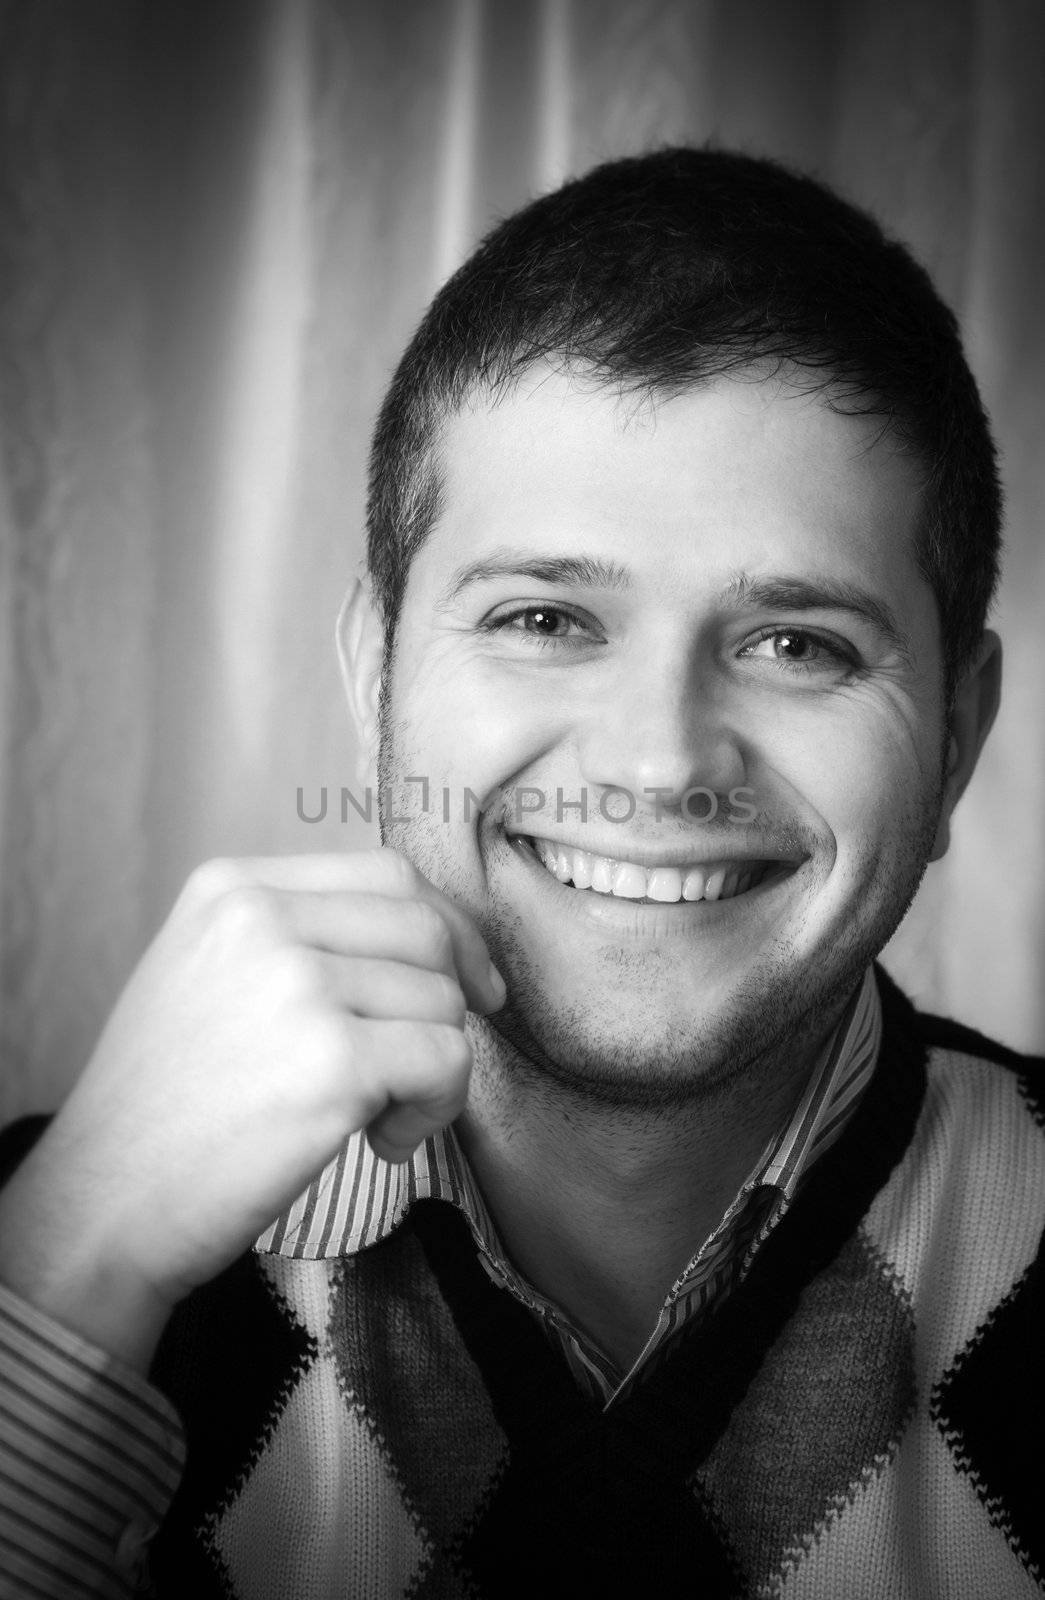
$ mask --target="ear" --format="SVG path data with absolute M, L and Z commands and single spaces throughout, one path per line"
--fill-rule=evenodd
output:
M 958 686 L 950 723 L 942 807 L 936 837 L 930 859 L 940 860 L 949 848 L 951 816 L 974 771 L 984 743 L 996 716 L 1000 699 L 1002 667 L 1002 645 L 996 633 L 985 630 L 978 655 Z
M 343 684 L 359 743 L 357 778 L 362 785 L 376 785 L 379 738 L 379 705 L 384 655 L 384 628 L 372 595 L 368 580 L 355 581 L 349 589 L 342 604 L 337 621 L 337 646 Z

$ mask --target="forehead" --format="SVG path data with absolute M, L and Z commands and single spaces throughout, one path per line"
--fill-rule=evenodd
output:
M 666 399 L 625 395 L 555 370 L 536 369 L 497 401 L 480 394 L 446 422 L 440 440 L 441 512 L 415 564 L 407 599 L 444 581 L 460 563 L 501 545 L 548 555 L 592 553 L 695 600 L 705 585 L 719 585 L 735 571 L 781 570 L 868 584 L 895 599 L 936 610 L 915 562 L 915 541 L 921 513 L 921 470 L 872 416 L 841 415 L 826 400 L 780 380 L 746 376 L 715 381 Z

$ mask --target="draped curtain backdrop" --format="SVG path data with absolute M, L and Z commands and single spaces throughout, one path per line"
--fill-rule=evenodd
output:
M 1023 1046 L 1044 1045 L 1042 876 L 1045 720 L 1041 717 L 1045 334 L 1040 308 L 1045 236 L 1045 52 L 1037 0 L 620 0 L 179 0 L 0 0 L 0 980 L 3 1114 L 56 1104 L 89 1054 L 109 1007 L 193 864 L 210 855 L 354 848 L 374 837 L 355 815 L 341 823 L 336 795 L 356 775 L 333 649 L 335 610 L 361 558 L 366 437 L 393 364 L 433 290 L 498 216 L 589 163 L 667 141 L 717 139 L 809 167 L 870 208 L 914 246 L 957 311 L 1003 449 L 1008 497 L 1007 571 L 996 619 L 1008 646 L 1007 702 L 942 864 L 932 869 L 887 962 L 917 999 Z M 324 785 L 332 798 L 323 823 L 298 818 L 297 790 L 315 815 Z

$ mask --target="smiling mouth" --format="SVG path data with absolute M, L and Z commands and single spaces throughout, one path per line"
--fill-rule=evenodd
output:
M 656 904 L 724 900 L 738 897 L 766 882 L 789 874 L 799 863 L 774 859 L 725 859 L 691 864 L 681 863 L 647 867 L 622 859 L 595 854 L 538 837 L 515 835 L 511 842 L 532 854 L 552 877 L 564 886 L 637 902 Z

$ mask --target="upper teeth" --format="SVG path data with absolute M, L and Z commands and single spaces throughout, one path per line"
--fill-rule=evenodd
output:
M 709 863 L 699 866 L 661 866 L 647 869 L 637 864 L 554 844 L 547 840 L 538 838 L 530 841 L 541 862 L 561 883 L 572 882 L 575 887 L 631 899 L 648 899 L 667 902 L 725 899 L 743 892 L 763 875 L 767 864 L 762 862 Z

